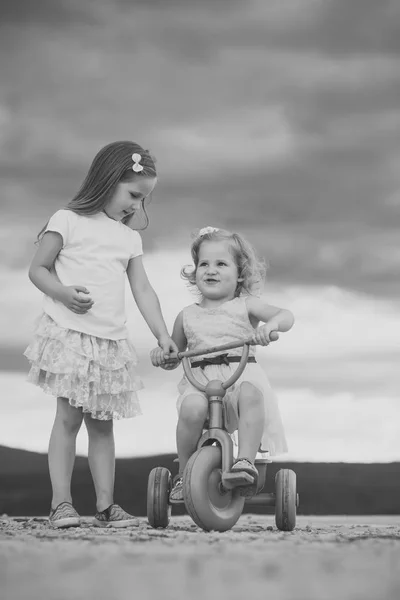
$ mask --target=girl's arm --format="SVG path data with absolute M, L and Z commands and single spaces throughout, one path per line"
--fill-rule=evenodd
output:
M 173 327 L 172 338 L 178 347 L 178 351 L 185 351 L 187 347 L 187 340 L 186 336 L 184 332 L 183 321 L 183 311 L 181 311 L 176 318 Z
M 184 351 L 187 347 L 187 340 L 184 332 L 183 323 L 183 312 L 181 311 L 176 318 L 175 321 L 172 334 L 172 339 L 177 346 L 179 351 Z M 166 370 L 170 370 L 174 369 L 178 366 L 180 361 L 178 359 L 174 362 L 165 363 L 163 352 L 160 348 L 156 348 L 151 351 L 150 355 L 153 366 L 160 366 Z
M 170 337 L 162 315 L 160 304 L 157 296 L 149 281 L 143 265 L 142 256 L 137 256 L 129 261 L 127 270 L 127 274 L 132 293 L 139 309 L 146 322 L 162 349 L 166 358 L 168 357 L 169 353 L 178 351 L 176 344 Z
M 260 321 L 266 324 L 258 328 L 254 336 L 254 342 L 265 346 L 271 341 L 269 336 L 272 331 L 286 332 L 290 330 L 294 323 L 294 316 L 290 310 L 277 307 L 270 305 L 262 298 L 251 296 L 246 301 L 249 317 L 254 327 L 257 327 Z
M 61 249 L 63 244 L 63 240 L 61 235 L 55 232 L 46 232 L 40 242 L 40 244 L 32 260 L 29 271 L 29 278 L 36 287 L 45 294 L 56 300 L 60 300 L 62 292 L 63 285 L 50 273 L 53 268 L 55 260 Z
M 72 311 L 80 314 L 84 314 L 92 307 L 93 303 L 90 298 L 84 298 L 79 295 L 79 291 L 89 295 L 89 290 L 81 286 L 65 286 L 61 283 L 54 270 L 54 263 L 63 245 L 63 240 L 61 234 L 51 231 L 47 231 L 44 235 L 34 256 L 29 271 L 29 278 L 36 287 L 46 295 L 56 300 L 61 302 Z

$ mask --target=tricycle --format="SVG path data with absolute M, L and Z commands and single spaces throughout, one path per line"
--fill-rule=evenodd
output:
M 197 445 L 197 449 L 190 458 L 183 473 L 183 496 L 186 509 L 195 523 L 205 531 L 226 531 L 232 528 L 241 516 L 245 504 L 256 504 L 275 508 L 275 524 L 280 531 L 292 531 L 296 524 L 296 514 L 299 498 L 296 489 L 296 473 L 290 469 L 280 469 L 275 475 L 275 493 L 261 493 L 265 485 L 267 466 L 272 460 L 263 456 L 255 460 L 258 476 L 255 495 L 247 495 L 243 491 L 248 486 L 255 486 L 254 477 L 245 471 L 230 472 L 234 461 L 232 437 L 225 428 L 223 400 L 227 389 L 237 381 L 246 367 L 251 341 L 234 342 L 202 350 L 178 352 L 170 358 L 182 360 L 185 374 L 189 382 L 199 390 L 206 394 L 209 404 L 208 427 L 203 433 Z M 170 521 L 172 506 L 169 497 L 172 486 L 172 476 L 167 468 L 159 466 L 151 470 L 148 481 L 147 500 L 147 516 L 150 525 L 155 528 L 166 528 Z M 243 346 L 243 350 L 237 369 L 226 381 L 212 380 L 205 385 L 197 381 L 191 369 L 189 358 L 193 357 L 237 348 Z M 277 332 L 272 332 L 270 337 L 273 342 L 278 336 Z

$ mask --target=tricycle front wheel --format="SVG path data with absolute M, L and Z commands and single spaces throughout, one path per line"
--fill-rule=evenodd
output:
M 188 461 L 183 476 L 183 495 L 187 511 L 195 523 L 205 531 L 226 531 L 232 528 L 241 516 L 245 500 L 237 489 L 227 491 L 222 488 L 221 479 L 222 454 L 220 446 L 204 446 L 195 452 Z

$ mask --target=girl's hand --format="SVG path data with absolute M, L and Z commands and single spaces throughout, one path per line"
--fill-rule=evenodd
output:
M 168 358 L 170 353 L 177 353 L 179 350 L 176 344 L 169 335 L 161 336 L 158 340 L 158 344 L 160 348 L 163 352 L 164 354 L 164 358 Z
M 63 286 L 62 291 L 58 299 L 65 305 L 68 309 L 77 314 L 86 314 L 92 307 L 94 303 L 90 297 L 85 297 L 81 294 L 87 294 L 91 293 L 84 287 L 80 286 Z
M 256 332 L 252 338 L 253 343 L 263 346 L 267 345 L 271 342 L 279 339 L 279 335 L 276 328 L 276 324 L 269 324 L 267 323 L 257 328 Z
M 178 366 L 180 361 L 177 358 L 176 361 L 165 363 L 165 354 L 162 348 L 157 347 L 150 352 L 150 356 L 152 364 L 157 367 L 160 366 L 165 370 L 173 370 Z

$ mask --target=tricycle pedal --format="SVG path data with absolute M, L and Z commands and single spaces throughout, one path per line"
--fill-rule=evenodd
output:
M 243 471 L 239 471 L 235 472 L 227 472 L 222 474 L 222 484 L 226 489 L 230 489 L 243 486 L 253 485 L 255 482 L 255 478 L 247 472 Z

